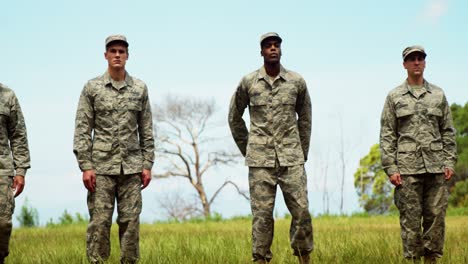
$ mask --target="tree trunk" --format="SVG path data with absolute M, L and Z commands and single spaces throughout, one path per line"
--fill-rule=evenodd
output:
M 202 185 L 200 184 L 196 184 L 195 187 L 198 193 L 198 195 L 202 204 L 203 208 L 203 213 L 205 217 L 209 217 L 211 214 L 210 205 L 207 199 L 207 197 L 204 189 Z

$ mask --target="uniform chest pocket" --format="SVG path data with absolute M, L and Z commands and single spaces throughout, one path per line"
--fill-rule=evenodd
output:
M 0 107 L 0 124 L 2 124 L 8 120 L 10 115 L 10 111 L 5 107 Z
M 410 109 L 406 107 L 401 107 L 403 108 L 397 108 L 396 111 L 396 117 L 399 118 L 405 118 L 414 115 L 415 113 L 414 109 Z
M 283 97 L 281 100 L 282 104 L 287 105 L 295 105 L 296 103 L 296 98 L 292 97 L 293 96 L 289 96 L 287 97 Z
M 127 105 L 127 110 L 131 111 L 135 111 L 139 112 L 142 111 L 142 104 L 140 100 L 136 99 L 132 100 L 130 100 Z
M 259 106 L 264 106 L 268 104 L 268 98 L 263 96 L 255 96 L 250 98 L 250 106 L 254 106 L 252 107 Z
M 5 107 L 0 106 L 0 115 L 8 117 L 10 116 L 10 111 Z
M 96 111 L 109 111 L 114 109 L 114 104 L 112 100 L 100 99 L 99 99 L 95 101 L 95 107 Z
M 442 117 L 443 115 L 442 111 L 438 108 L 428 108 L 427 112 L 428 114 L 429 115 L 434 117 L 438 119 Z
M 398 147 L 398 153 L 411 153 L 416 151 L 417 150 L 417 146 L 416 143 L 399 143 L 397 149 Z

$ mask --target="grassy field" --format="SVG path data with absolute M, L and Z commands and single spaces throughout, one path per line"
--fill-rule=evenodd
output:
M 141 252 L 141 263 L 251 263 L 251 224 L 249 219 L 240 219 L 217 222 L 145 224 L 141 226 L 140 248 Z M 313 219 L 315 247 L 313 258 L 314 263 L 377 263 L 381 264 L 392 263 L 403 263 L 398 218 L 394 216 L 378 216 L 374 217 L 321 217 Z M 85 225 L 70 225 L 50 228 L 20 228 L 13 231 L 11 243 L 11 253 L 6 263 L 16 264 L 41 263 L 61 263 L 66 264 L 87 263 L 85 255 Z M 447 220 L 447 229 L 445 255 L 440 263 L 468 263 L 468 216 L 449 216 Z M 272 248 L 274 256 L 272 263 L 297 263 L 289 247 L 288 234 L 290 219 L 280 219 L 275 222 L 275 238 Z M 112 243 L 111 256 L 108 263 L 119 263 L 119 255 L 117 228 L 115 224 L 112 228 Z

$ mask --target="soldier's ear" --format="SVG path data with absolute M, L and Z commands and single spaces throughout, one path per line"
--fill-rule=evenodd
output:
M 263 51 L 262 49 L 260 52 L 260 53 L 262 57 L 264 56 Z

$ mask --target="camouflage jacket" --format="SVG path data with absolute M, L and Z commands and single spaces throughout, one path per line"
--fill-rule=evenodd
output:
M 398 172 L 403 175 L 429 173 L 442 173 L 446 167 L 453 169 L 457 158 L 455 136 L 455 131 L 449 105 L 442 89 L 424 80 L 424 93 L 417 98 L 413 95 L 407 82 L 395 88 L 388 94 L 381 117 L 380 145 L 382 165 L 388 176 Z
M 97 174 L 114 175 L 119 175 L 122 169 L 124 174 L 138 173 L 144 169 L 151 169 L 154 161 L 154 141 L 151 108 L 146 85 L 140 80 L 132 77 L 127 73 L 124 82 L 115 82 L 111 78 L 108 72 L 87 82 L 82 91 L 80 98 L 75 121 L 74 150 L 81 171 L 94 169 Z
M 274 167 L 276 157 L 279 161 L 280 166 L 291 166 L 303 164 L 307 159 L 311 133 L 311 104 L 305 80 L 298 74 L 281 67 L 280 73 L 271 86 L 266 79 L 266 71 L 263 67 L 256 71 L 245 76 L 240 82 L 231 100 L 228 120 L 233 137 L 241 152 L 246 158 L 246 165 L 250 167 Z M 250 121 L 250 133 L 242 117 L 247 105 L 249 107 Z
M 30 157 L 28 145 L 26 128 L 25 123 L 19 103 L 17 98 L 13 91 L 0 83 L 0 176 L 14 176 L 16 171 L 16 175 L 25 176 L 27 168 L 30 168 Z

